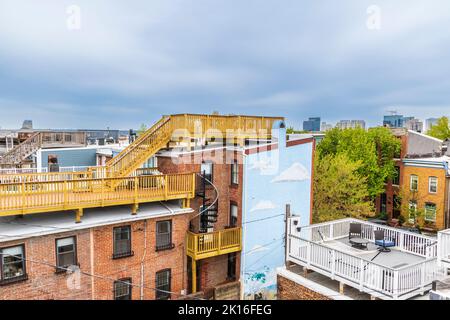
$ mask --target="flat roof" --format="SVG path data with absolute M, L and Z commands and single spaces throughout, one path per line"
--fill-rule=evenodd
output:
M 179 202 L 175 201 L 159 202 L 140 204 L 138 213 L 132 216 L 130 206 L 119 206 L 89 209 L 85 209 L 81 224 L 75 222 L 75 214 L 70 211 L 24 215 L 23 217 L 18 216 L 8 217 L 0 217 L 0 243 L 14 240 L 72 231 L 125 222 L 136 221 L 152 218 L 165 217 L 173 216 L 193 212 L 192 208 L 181 208 Z
M 343 251 L 350 254 L 386 267 L 397 269 L 426 260 L 425 258 L 414 254 L 402 251 L 393 247 L 390 252 L 382 252 L 378 251 L 378 246 L 371 242 L 367 243 L 367 249 L 361 249 L 353 248 L 349 242 L 348 237 L 338 239 L 324 242 L 323 244 L 333 249 Z

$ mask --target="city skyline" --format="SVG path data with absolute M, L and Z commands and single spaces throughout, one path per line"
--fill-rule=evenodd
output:
M 379 124 L 387 111 L 393 110 L 422 119 L 446 115 L 450 101 L 445 79 L 450 67 L 447 61 L 450 13 L 448 2 L 390 1 L 377 1 L 379 24 L 375 29 L 367 23 L 373 16 L 369 1 L 347 1 L 337 5 L 330 1 L 322 5 L 293 2 L 236 3 L 225 1 L 166 2 L 162 1 L 138 2 L 133 7 L 119 3 L 78 1 L 80 28 L 69 28 L 68 24 L 74 13 L 68 9 L 74 3 L 63 1 L 56 5 L 49 2 L 2 1 L 0 13 L 0 49 L 2 76 L 0 80 L 0 111 L 9 116 L 0 118 L 1 128 L 16 128 L 26 119 L 32 119 L 38 128 L 137 128 L 142 123 L 151 124 L 163 114 L 186 113 L 220 113 L 276 115 L 286 116 L 288 125 L 300 128 L 304 119 L 317 115 L 327 122 L 336 122 L 343 119 L 364 119 L 369 127 Z

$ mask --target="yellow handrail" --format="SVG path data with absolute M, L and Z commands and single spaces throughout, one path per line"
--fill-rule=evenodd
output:
M 186 242 L 187 254 L 196 260 L 233 252 L 240 251 L 241 249 L 241 228 L 237 227 L 208 233 L 198 233 L 188 232 L 187 235 Z
M 194 188 L 193 173 L 185 173 L 183 174 L 157 175 L 149 175 L 119 178 L 83 179 L 77 180 L 26 182 L 0 184 L 0 216 L 45 212 L 107 206 L 141 203 L 177 199 L 187 199 L 192 198 Z M 106 187 L 111 185 L 115 187 Z

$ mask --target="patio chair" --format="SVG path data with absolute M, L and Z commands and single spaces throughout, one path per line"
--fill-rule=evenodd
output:
M 362 236 L 362 225 L 358 223 L 350 223 L 349 238 L 350 240 L 352 237 L 356 237 L 361 238 Z
M 382 252 L 389 252 L 392 251 L 388 248 L 390 247 L 394 247 L 396 242 L 391 239 L 385 239 L 384 232 L 384 230 L 375 230 L 374 232 L 375 240 L 375 244 L 379 246 L 378 250 Z

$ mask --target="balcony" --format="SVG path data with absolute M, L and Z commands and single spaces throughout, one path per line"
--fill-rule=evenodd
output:
M 351 218 L 339 220 L 302 227 L 298 227 L 298 218 L 291 218 L 289 222 L 288 247 L 288 260 L 305 268 L 316 272 L 378 298 L 383 299 L 407 299 L 424 293 L 431 288 L 432 281 L 446 276 L 446 270 L 438 265 L 437 260 L 438 246 L 435 238 L 430 237 Z M 349 233 L 350 223 L 356 223 L 361 224 L 361 238 L 368 241 L 367 248 L 362 249 L 353 247 L 349 242 Z M 393 241 L 395 245 L 390 252 L 379 251 L 374 239 L 374 230 L 383 230 L 385 237 Z
M 79 173 L 69 173 L 78 177 L 67 180 L 58 180 L 61 174 L 57 172 L 55 181 L 49 181 L 47 175 L 45 180 L 41 181 L 39 174 L 34 175 L 39 178 L 17 182 L 0 183 L 0 216 L 72 210 L 77 210 L 77 221 L 82 214 L 82 209 L 87 208 L 111 206 L 133 204 L 136 211 L 138 203 L 183 199 L 185 206 L 189 206 L 189 200 L 195 196 L 195 174 L 150 175 L 119 178 L 89 178 Z
M 198 260 L 221 255 L 240 251 L 242 248 L 241 228 L 232 228 L 208 233 L 195 234 L 197 233 L 188 232 L 186 237 L 187 249 L 187 255 L 194 260 Z

